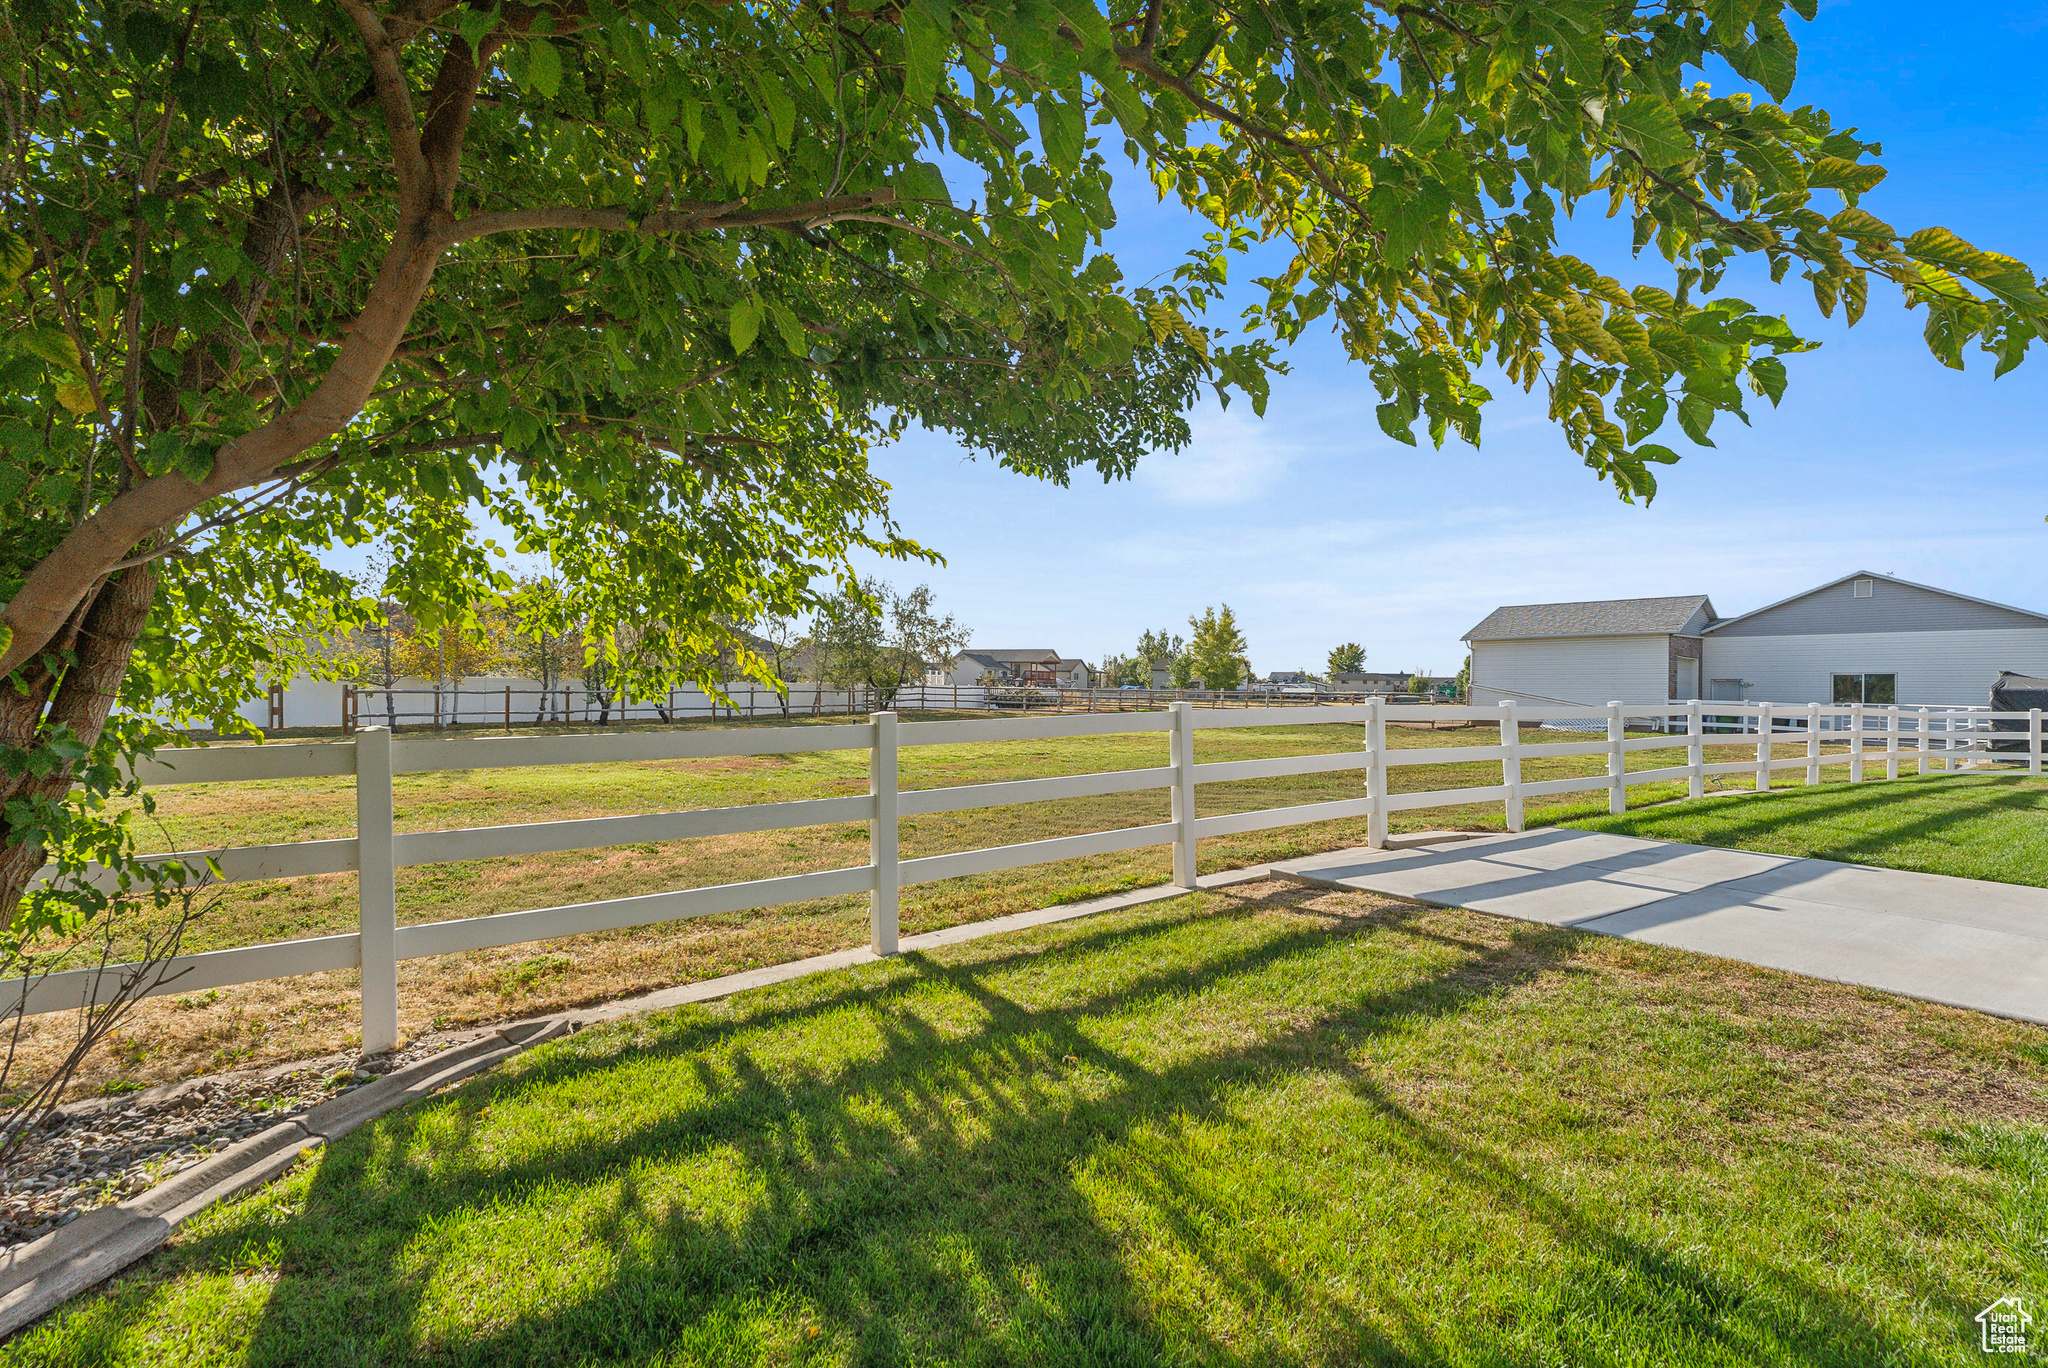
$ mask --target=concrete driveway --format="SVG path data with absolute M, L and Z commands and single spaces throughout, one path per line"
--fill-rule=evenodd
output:
M 1352 849 L 1274 864 L 1273 871 L 1315 884 L 1375 893 L 1665 945 L 2048 1025 L 2048 889 L 1563 829 L 1543 830 L 1399 850 Z

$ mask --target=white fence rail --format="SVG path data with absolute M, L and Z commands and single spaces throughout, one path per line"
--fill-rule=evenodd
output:
M 145 785 L 354 776 L 357 804 L 356 837 L 157 856 L 196 865 L 209 855 L 229 882 L 352 871 L 360 873 L 358 931 L 192 954 L 173 960 L 155 992 L 190 992 L 307 973 L 361 968 L 364 1051 L 387 1050 L 398 1041 L 398 961 L 856 893 L 870 895 L 872 948 L 894 954 L 901 885 L 1171 843 L 1174 885 L 1193 888 L 1199 838 L 1342 818 L 1368 817 L 1368 845 L 1383 845 L 1391 812 L 1502 801 L 1509 831 L 1520 831 L 1528 798 L 1606 789 L 1611 812 L 1623 811 L 1628 786 L 1684 780 L 1696 798 L 1710 776 L 1748 774 L 1762 792 L 1779 770 L 1804 768 L 1807 783 L 1820 783 L 1825 766 L 1845 766 L 1853 783 L 1879 762 L 1892 780 L 1909 764 L 1925 775 L 2016 763 L 2043 772 L 2042 712 L 1711 702 L 1606 705 L 1604 740 L 1525 743 L 1520 724 L 1587 717 L 1586 706 L 1459 708 L 1369 703 L 1340 707 L 1217 710 L 1180 701 L 1161 711 L 903 723 L 886 711 L 854 724 L 462 739 L 395 739 L 387 728 L 362 728 L 349 741 L 174 751 L 136 770 Z M 394 831 L 392 776 L 437 771 L 831 751 L 868 750 L 871 778 L 867 795 L 417 833 Z M 414 925 L 398 925 L 394 872 L 404 866 L 859 821 L 869 824 L 869 861 L 857 867 Z M 1132 770 L 904 791 L 898 781 L 901 748 L 1151 732 L 1169 736 L 1169 764 Z M 902 860 L 896 837 L 901 817 L 1164 788 L 1172 795 L 1168 822 Z M 1365 744 L 1357 751 L 1199 764 L 1193 760 L 1196 730 L 1329 723 L 1362 723 Z M 1197 784 L 1362 770 L 1360 797 L 1198 818 Z M 130 965 L 0 981 L 0 1011 L 54 1012 L 112 993 Z M 1386 724 L 1444 720 L 1498 723 L 1498 744 L 1388 749 Z M 1499 784 L 1394 793 L 1387 776 L 1398 767 L 1498 762 Z M 1707 763 L 1711 719 L 1738 719 L 1757 739 L 1754 759 Z M 1605 773 L 1532 782 L 1522 779 L 1525 760 L 1604 755 Z M 1684 747 L 1685 764 L 1627 771 L 1629 752 Z M 1774 743 L 1803 739 L 1804 754 L 1778 757 Z

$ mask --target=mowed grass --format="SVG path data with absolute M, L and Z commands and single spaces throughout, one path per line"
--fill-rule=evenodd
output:
M 408 1036 L 555 1010 L 860 945 L 868 939 L 864 898 L 833 899 L 402 963 L 400 973 L 401 1030 Z M 792 800 L 866 792 L 865 751 L 431 773 L 398 776 L 394 792 L 399 830 L 421 831 Z M 401 922 L 433 921 L 756 879 L 865 863 L 866 827 L 843 825 L 405 868 L 397 874 Z M 350 971 L 274 981 L 147 1002 L 114 1048 L 87 1063 L 79 1091 L 315 1056 L 358 1046 L 357 976 Z M 157 848 L 201 849 L 354 835 L 353 781 L 312 779 L 159 788 Z M 1159 846 L 905 888 L 901 926 L 909 934 L 1168 881 L 1171 852 Z M 907 790 L 1165 765 L 1168 739 L 1158 733 L 904 749 L 901 782 Z M 905 858 L 1167 821 L 1168 793 L 1158 790 L 905 819 L 900 835 Z M 226 885 L 184 945 L 197 951 L 351 931 L 359 915 L 353 874 Z M 1204 840 L 1199 857 L 1205 873 L 1363 843 L 1367 825 L 1363 817 Z M 1197 732 L 1198 762 L 1359 750 L 1363 727 L 1322 723 Z M 1359 797 L 1362 770 L 1202 786 L 1197 807 L 1202 815 Z M 1396 791 L 1461 788 L 1499 782 L 1498 761 L 1396 767 L 1389 772 Z M 1392 829 L 1502 829 L 1499 804 L 1396 813 Z M 1498 743 L 1497 727 L 1434 730 L 1393 726 L 1389 746 L 1440 748 Z M 1525 780 L 1604 773 L 1604 756 L 1525 759 Z M 66 1032 L 38 1021 L 26 1046 L 31 1062 L 62 1050 Z M 1530 808 L 1531 824 L 1605 810 L 1604 794 L 1571 805 Z M 1682 746 L 1630 754 L 1634 769 L 1683 763 Z M 1679 782 L 1631 789 L 1633 804 L 1683 795 Z M 1714 760 L 1751 756 L 1753 742 L 1708 748 Z M 1525 728 L 1529 744 L 1591 739 Z
M 2048 888 L 2048 780 L 2017 774 L 1965 774 L 1821 785 L 1746 797 L 1678 804 L 1652 810 L 1571 820 L 1567 825 L 1643 837 L 1745 849 Z
M 2048 1292 L 2048 1031 L 1615 939 L 1271 881 L 821 976 L 705 1006 L 590 1030 L 347 1137 L 273 1187 L 200 1217 L 156 1257 L 0 1348 L 5 1365 L 1236 1365 L 1929 1365 L 1979 1362 L 1974 1313 L 2000 1296 Z

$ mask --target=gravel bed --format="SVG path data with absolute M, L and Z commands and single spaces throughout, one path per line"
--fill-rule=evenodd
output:
M 0 1250 L 31 1242 L 89 1209 L 130 1198 L 248 1137 L 305 1114 L 311 1107 L 372 1081 L 379 1076 L 484 1033 L 467 1031 L 460 1036 L 421 1039 L 405 1049 L 367 1060 L 341 1055 L 290 1064 L 263 1071 L 193 1079 L 136 1093 L 64 1105 L 0 1171 Z

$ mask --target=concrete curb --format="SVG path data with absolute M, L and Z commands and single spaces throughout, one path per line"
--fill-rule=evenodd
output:
M 0 1255 L 0 1340 L 12 1335 L 77 1295 L 153 1253 L 183 1224 L 216 1203 L 246 1193 L 283 1175 L 303 1156 L 369 1122 L 537 1046 L 597 1022 L 722 998 L 749 989 L 879 960 L 872 951 L 861 947 L 666 989 L 594 1007 L 503 1025 L 470 1042 L 421 1059 L 245 1140 L 128 1201 L 91 1211 L 29 1244 Z M 1202 875 L 1195 890 L 1163 885 L 951 927 L 901 939 L 901 951 L 916 952 L 1274 877 L 1268 865 Z

